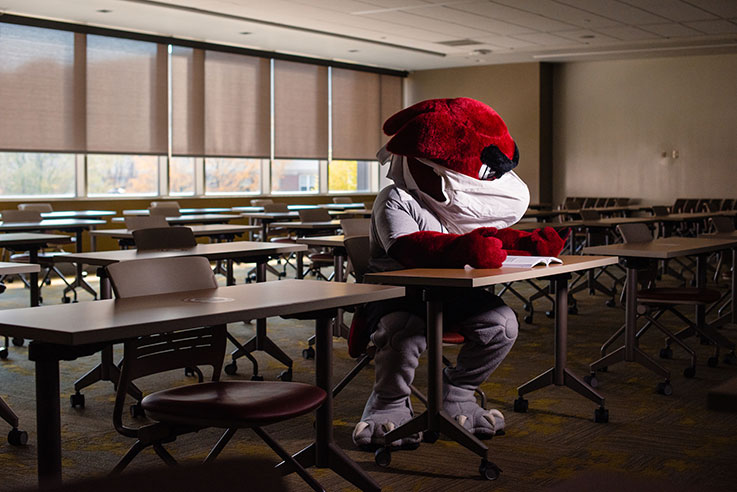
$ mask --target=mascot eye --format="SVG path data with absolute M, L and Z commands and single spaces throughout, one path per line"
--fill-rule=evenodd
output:
M 480 157 L 483 164 L 479 172 L 479 179 L 484 180 L 491 180 L 499 178 L 512 169 L 517 166 L 519 159 L 519 152 L 516 143 L 512 159 L 508 158 L 496 145 L 490 145 L 484 148 Z

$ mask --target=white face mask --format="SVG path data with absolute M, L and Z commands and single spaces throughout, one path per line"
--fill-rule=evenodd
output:
M 407 188 L 417 194 L 450 233 L 465 234 L 479 227 L 490 227 L 503 228 L 511 226 L 519 220 L 527 210 L 530 200 L 528 188 L 522 180 L 512 171 L 506 173 L 500 178 L 492 181 L 475 179 L 458 172 L 453 171 L 426 159 L 417 159 L 431 168 L 442 178 L 442 192 L 447 201 L 439 202 L 419 189 L 410 171 L 405 157 L 403 161 L 403 178 Z

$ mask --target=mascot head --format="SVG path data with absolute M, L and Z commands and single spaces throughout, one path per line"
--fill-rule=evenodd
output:
M 485 104 L 470 98 L 457 98 L 453 99 L 434 99 L 421 102 L 400 111 L 389 118 L 383 125 L 384 132 L 392 137 L 387 144 L 386 149 L 393 154 L 418 159 L 428 159 L 449 169 L 479 180 L 492 180 L 497 179 L 518 165 L 519 155 L 517 147 L 501 117 L 491 108 Z

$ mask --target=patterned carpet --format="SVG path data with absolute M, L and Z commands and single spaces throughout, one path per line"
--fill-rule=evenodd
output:
M 688 379 L 681 374 L 688 363 L 684 353 L 676 349 L 673 360 L 660 361 L 673 372 L 673 396 L 664 396 L 654 391 L 658 377 L 634 363 L 617 364 L 598 376 L 600 392 L 606 397 L 610 420 L 606 425 L 592 422 L 596 405 L 564 388 L 550 387 L 529 395 L 529 412 L 516 414 L 512 408 L 518 386 L 553 365 L 553 322 L 543 314 L 550 305 L 539 301 L 532 324 L 522 322 L 518 341 L 507 359 L 483 387 L 492 405 L 506 414 L 507 434 L 489 441 L 490 459 L 504 471 L 496 482 L 482 481 L 478 473 L 479 459 L 458 444 L 441 439 L 434 444 L 422 444 L 418 450 L 393 453 L 389 468 L 375 466 L 373 454 L 354 449 L 350 436 L 374 381 L 371 365 L 335 400 L 335 433 L 338 444 L 388 491 L 530 491 L 551 488 L 564 490 L 737 490 L 737 415 L 707 411 L 705 403 L 708 389 L 737 374 L 737 367 L 723 364 L 715 368 L 705 365 L 711 349 L 690 340 L 699 355 L 696 377 Z M 68 403 L 74 380 L 100 360 L 97 355 L 61 364 L 64 479 L 68 480 L 107 474 L 132 442 L 116 433 L 112 426 L 113 389 L 111 383 L 98 383 L 85 390 L 86 408 L 73 410 Z M 29 444 L 21 448 L 0 442 L 1 490 L 34 487 L 36 474 L 34 372 L 25 347 L 11 347 L 9 359 L 0 362 L 0 393 L 20 417 L 21 428 L 29 432 Z M 597 358 L 600 344 L 623 322 L 624 310 L 605 306 L 605 297 L 583 293 L 577 295 L 579 314 L 570 316 L 568 365 L 577 375 L 586 376 L 588 364 Z M 269 318 L 268 335 L 295 360 L 294 380 L 312 382 L 315 362 L 302 359 L 301 352 L 313 330 L 311 323 Z M 168 447 L 174 456 L 188 462 L 202 459 L 219 435 L 209 430 L 180 438 Z M 273 435 L 290 451 L 297 451 L 310 442 L 312 416 L 272 426 Z M 253 434 L 242 430 L 227 447 L 222 457 L 259 457 L 274 463 L 280 460 Z M 27 293 L 16 280 L 0 298 L 0 310 L 27 305 Z M 185 384 L 193 381 L 179 372 L 142 381 L 141 387 L 145 392 L 171 384 Z M 349 484 L 327 470 L 313 470 L 314 475 L 329 490 L 354 490 Z M 353 366 L 343 340 L 335 340 L 335 378 Z M 163 466 L 154 453 L 147 449 L 129 467 L 130 472 Z M 257 353 L 263 375 L 273 380 L 283 368 L 276 361 Z M 653 331 L 646 334 L 640 345 L 656 358 L 663 339 Z M 253 324 L 237 323 L 228 329 L 243 341 L 256 330 Z M 45 303 L 61 302 L 60 284 L 44 288 Z M 238 374 L 223 379 L 249 378 L 250 364 L 240 361 Z M 287 478 L 291 490 L 306 490 L 306 486 L 296 477 Z M 425 366 L 421 363 L 415 384 L 426 387 Z M 513 297 L 504 298 L 523 318 L 522 304 Z M 726 335 L 737 340 L 737 331 L 733 327 L 723 330 Z M 449 347 L 445 353 L 452 359 L 457 348 Z M 676 318 L 664 318 L 670 326 L 677 327 Z M 235 270 L 241 281 L 247 266 Z M 89 296 L 80 293 L 81 301 L 88 302 Z

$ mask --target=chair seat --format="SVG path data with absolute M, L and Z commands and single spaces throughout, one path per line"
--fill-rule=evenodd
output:
M 648 303 L 665 304 L 709 304 L 715 302 L 720 299 L 720 293 L 714 289 L 696 288 L 652 288 L 638 291 L 637 296 L 638 302 L 648 304 Z
M 61 251 L 59 252 L 38 252 L 38 263 L 44 265 L 54 265 L 54 257 L 68 254 L 70 253 Z M 30 254 L 26 253 L 18 253 L 10 256 L 10 260 L 13 262 L 26 263 L 30 263 Z
M 465 342 L 465 337 L 460 333 L 452 331 L 443 333 L 443 343 L 450 344 L 461 344 Z
M 334 261 L 334 255 L 327 253 L 312 253 L 308 255 L 309 260 L 313 263 L 328 265 L 332 265 Z
M 270 242 L 279 243 L 285 243 L 292 244 L 296 243 L 295 239 L 291 237 L 287 236 L 282 236 L 280 237 L 274 237 L 269 239 Z
M 315 386 L 294 382 L 222 381 L 188 385 L 159 391 L 146 396 L 141 402 L 142 407 L 150 417 L 158 421 L 177 424 L 226 428 L 235 427 L 249 427 L 277 422 L 310 412 L 320 406 L 326 398 L 325 391 Z

